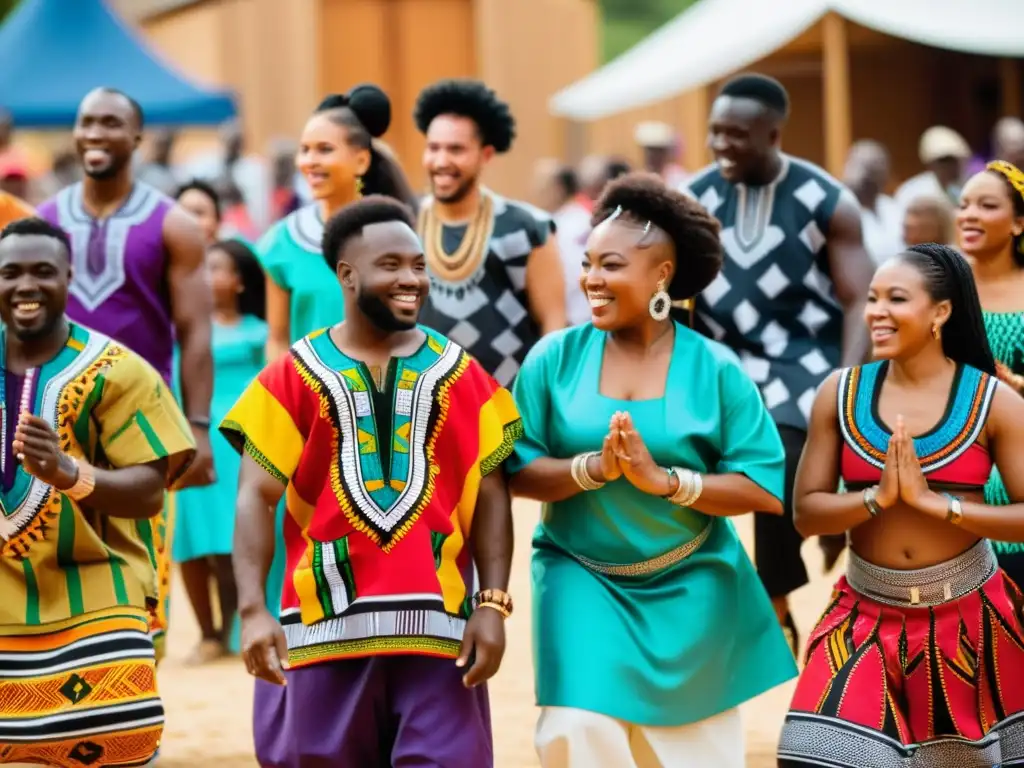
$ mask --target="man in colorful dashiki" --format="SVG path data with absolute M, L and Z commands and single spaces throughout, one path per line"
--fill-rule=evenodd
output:
M 128 348 L 65 317 L 69 293 L 71 244 L 65 233 L 42 219 L 30 218 L 9 224 L 0 235 L 0 360 L 2 364 L 2 488 L 0 500 L 0 762 L 64 766 L 144 764 L 155 753 L 163 730 L 163 708 L 156 689 L 154 647 L 148 631 L 147 608 L 158 596 L 150 521 L 162 508 L 165 488 L 180 476 L 193 458 L 195 444 L 188 423 L 158 372 Z
M 503 387 L 512 381 L 528 351 L 543 334 L 566 327 L 564 278 L 551 216 L 525 203 L 509 200 L 482 186 L 481 174 L 493 156 L 509 151 L 515 136 L 515 123 L 507 105 L 481 82 L 445 79 L 427 88 L 420 95 L 413 115 L 417 126 L 427 139 L 423 159 L 432 193 L 421 206 L 418 224 L 431 281 L 430 297 L 421 316 L 421 322 L 463 346 Z
M 197 441 L 196 460 L 178 487 L 209 485 L 215 480 L 209 436 L 212 389 L 211 328 L 212 300 L 204 269 L 204 240 L 195 220 L 166 195 L 133 177 L 132 157 L 141 140 L 144 114 L 134 99 L 114 89 L 102 88 L 90 92 L 81 103 L 74 131 L 76 147 L 85 175 L 82 181 L 64 189 L 38 209 L 41 216 L 69 233 L 74 271 L 67 310 L 69 317 L 105 334 L 142 355 L 171 384 L 174 343 L 179 344 L 182 400 Z M 167 625 L 170 579 L 171 496 L 166 512 L 152 520 L 160 577 L 161 597 L 151 622 L 159 654 Z
M 709 121 L 709 142 L 717 162 L 695 175 L 684 188 L 721 221 L 725 261 L 719 276 L 696 300 L 696 328 L 738 352 L 746 371 L 757 384 L 783 438 L 786 454 L 785 516 L 755 515 L 755 560 L 763 582 L 796 649 L 800 646 L 788 605 L 788 594 L 809 581 L 800 553 L 802 539 L 793 526 L 792 489 L 797 465 L 806 440 L 808 417 L 817 387 L 833 368 L 861 363 L 868 347 L 861 314 L 874 268 L 862 242 L 859 204 L 854 196 L 820 167 L 780 151 L 780 139 L 790 102 L 783 85 L 760 74 L 741 75 L 725 84 L 713 104 Z M 823 541 L 829 569 L 844 545 L 841 537 Z
M 430 286 L 411 210 L 393 199 L 371 195 L 340 210 L 326 225 L 322 249 L 344 292 L 345 321 L 299 340 L 286 355 L 267 366 L 222 421 L 222 431 L 242 454 L 234 554 L 243 629 L 243 658 L 256 683 L 254 728 L 258 761 L 283 768 L 309 766 L 452 765 L 488 768 L 494 764 L 486 681 L 497 671 L 504 649 L 504 620 L 513 610 L 507 587 L 513 546 L 510 501 L 502 467 L 523 427 L 511 396 L 464 349 L 435 331 L 416 325 Z M 267 611 L 263 585 L 274 554 L 274 507 L 283 495 L 288 506 L 284 534 L 289 575 L 282 594 L 280 622 Z

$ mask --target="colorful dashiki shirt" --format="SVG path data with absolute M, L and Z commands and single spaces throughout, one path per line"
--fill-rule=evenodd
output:
M 721 241 L 726 255 L 721 273 L 696 300 L 696 328 L 739 353 L 745 371 L 757 384 L 776 424 L 805 430 L 816 391 L 826 376 L 840 364 L 843 312 L 835 296 L 828 257 L 827 235 L 832 217 L 845 188 L 818 166 L 784 154 L 782 169 L 775 181 L 761 188 L 727 182 L 714 164 L 694 176 L 682 190 L 697 199 L 722 224 Z
M 459 346 L 429 329 L 421 348 L 411 356 L 391 359 L 379 388 L 369 367 L 339 351 L 327 331 L 296 342 L 288 354 L 267 366 L 226 416 L 220 427 L 227 439 L 284 484 L 288 515 L 284 527 L 287 567 L 281 614 L 293 667 L 342 658 L 400 652 L 456 658 L 471 604 L 474 570 L 468 544 L 481 477 L 500 467 L 523 429 L 510 393 L 503 389 Z
M 27 397 L 32 413 L 49 420 L 57 431 L 63 451 L 103 468 L 116 468 L 169 459 L 168 486 L 181 475 L 193 456 L 194 442 L 189 425 L 157 372 L 135 354 L 100 334 L 72 323 L 68 343 L 51 361 L 19 377 L 4 369 L 3 393 L 3 512 L 0 528 L 0 635 L 19 634 L 38 626 L 113 607 L 144 607 L 156 594 L 151 520 L 131 520 L 98 515 L 86 501 L 76 503 L 27 473 L 10 453 L 19 403 Z M 0 331 L 0 351 L 7 344 Z

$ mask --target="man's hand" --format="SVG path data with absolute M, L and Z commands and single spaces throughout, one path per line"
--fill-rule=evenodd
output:
M 465 667 L 472 655 L 475 660 L 463 679 L 464 685 L 468 688 L 473 688 L 487 681 L 498 671 L 505 649 L 505 638 L 504 617 L 497 610 L 482 605 L 475 610 L 467 623 L 463 638 L 459 656 L 455 664 L 460 667 Z
M 249 615 L 242 615 L 242 654 L 246 669 L 250 675 L 277 685 L 287 685 L 283 670 L 288 668 L 288 655 L 287 644 L 283 629 L 275 618 L 263 607 Z
M 61 451 L 58 436 L 46 420 L 23 411 L 19 418 L 12 444 L 13 450 L 27 472 L 47 484 L 59 490 L 64 490 L 74 485 L 77 480 L 77 469 L 72 459 Z
M 209 432 L 206 428 L 198 428 L 193 429 L 196 442 L 196 451 L 194 459 L 185 473 L 175 486 L 175 490 L 212 485 L 217 479 L 213 458 Z

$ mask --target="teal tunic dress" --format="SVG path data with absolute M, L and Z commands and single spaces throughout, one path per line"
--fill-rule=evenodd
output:
M 796 676 L 796 665 L 765 591 L 731 523 L 641 492 L 622 477 L 600 489 L 546 506 L 533 540 L 534 648 L 538 705 L 581 708 L 642 726 L 673 727 L 698 722 L 734 707 Z M 539 457 L 568 458 L 580 452 L 599 449 L 615 411 L 629 411 L 652 456 L 661 466 L 681 466 L 703 473 L 742 473 L 780 499 L 783 493 L 784 458 L 781 440 L 756 388 L 730 350 L 678 324 L 664 398 L 624 402 L 598 393 L 606 334 L 588 324 L 544 337 L 527 357 L 513 389 L 526 431 L 507 467 L 514 474 Z M 704 541 L 684 559 L 668 566 L 645 565 L 639 575 L 607 574 L 608 566 L 636 565 L 667 554 L 699 538 Z
M 172 550 L 174 561 L 181 562 L 210 556 L 231 554 L 234 532 L 235 506 L 240 460 L 239 456 L 217 430 L 211 430 L 210 439 L 218 480 L 213 485 L 183 490 L 177 494 L 176 521 Z M 267 336 L 267 325 L 255 316 L 243 315 L 237 324 L 228 326 L 214 323 L 212 327 L 212 354 L 214 369 L 214 388 L 211 406 L 211 421 L 217 425 L 249 384 L 263 369 Z
M 314 203 L 298 210 L 273 225 L 257 244 L 256 251 L 263 268 L 276 285 L 290 293 L 290 336 L 293 343 L 316 330 L 336 324 L 343 319 L 343 296 L 336 276 L 328 266 L 322 254 L 321 243 L 324 226 L 319 205 Z
M 344 316 L 343 296 L 336 276 L 329 268 L 322 254 L 321 247 L 324 225 L 318 203 L 313 203 L 294 212 L 272 226 L 258 242 L 256 252 L 263 268 L 273 282 L 290 294 L 290 341 L 294 343 L 312 332 L 341 322 Z M 266 587 L 268 608 L 275 614 L 279 611 L 281 592 L 285 576 L 285 551 L 283 535 L 283 525 L 286 514 L 283 498 L 276 513 L 277 538 L 274 558 Z

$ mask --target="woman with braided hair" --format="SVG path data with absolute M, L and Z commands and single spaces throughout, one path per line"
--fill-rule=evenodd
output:
M 835 372 L 823 383 L 813 405 L 809 436 L 796 479 L 796 524 L 804 536 L 847 533 L 850 551 L 846 575 L 836 584 L 831 602 L 810 637 L 805 663 L 783 731 L 779 752 L 779 766 L 879 767 L 955 765 L 964 768 L 1016 765 L 1024 760 L 1024 595 L 999 567 L 989 539 L 1024 541 L 1024 504 L 986 505 L 983 490 L 994 464 L 1002 471 L 1010 498 L 1024 500 L 1024 400 L 997 377 L 968 260 L 946 245 L 926 244 L 912 247 L 880 266 L 873 277 L 865 313 L 876 362 Z M 840 478 L 846 490 L 835 492 Z
M 956 221 L 959 244 L 972 266 L 982 308 L 986 332 L 996 363 L 997 376 L 1024 395 L 1024 173 L 1009 163 L 996 160 L 967 181 L 962 191 Z M 1018 585 L 1024 587 L 1024 544 L 994 540 L 993 545 L 1001 566 Z M 986 501 L 991 504 L 1008 505 L 1010 499 L 998 471 L 994 470 L 986 487 Z
M 527 356 L 513 388 L 526 431 L 507 467 L 513 492 L 547 504 L 533 541 L 534 635 L 536 686 L 541 715 L 535 740 L 543 768 L 628 768 L 633 767 L 742 768 L 746 758 L 738 705 L 796 675 L 793 658 L 766 593 L 728 518 L 755 511 L 781 515 L 785 463 L 781 440 L 757 389 L 731 351 L 693 331 L 671 316 L 673 303 L 694 297 L 715 278 L 723 262 L 717 222 L 699 203 L 666 187 L 657 175 L 629 174 L 609 184 L 596 206 L 580 283 L 591 305 L 592 322 L 543 337 Z

